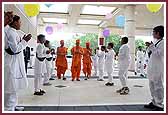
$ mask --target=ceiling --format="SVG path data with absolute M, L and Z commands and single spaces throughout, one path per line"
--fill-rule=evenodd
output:
M 63 23 L 65 26 L 63 31 L 67 32 L 88 33 L 98 33 L 100 28 L 104 28 L 109 27 L 112 31 L 117 32 L 120 34 L 123 34 L 123 28 L 120 28 L 116 26 L 115 21 L 115 17 L 119 15 L 124 15 L 125 8 L 125 4 L 73 4 L 61 3 L 57 3 L 55 4 L 47 4 L 49 7 L 46 6 L 46 4 L 41 4 L 40 9 L 40 13 L 38 16 L 38 23 L 39 31 L 43 31 L 46 26 L 46 25 L 50 25 L 54 26 L 58 23 Z M 150 33 L 151 29 L 152 28 L 157 25 L 163 25 L 164 23 L 164 5 L 160 10 L 160 11 L 156 13 L 152 13 L 148 11 L 145 4 L 136 4 L 135 12 L 136 28 L 136 34 L 141 34 L 146 35 Z M 112 18 L 107 20 L 105 17 L 107 13 L 111 13 L 112 17 Z

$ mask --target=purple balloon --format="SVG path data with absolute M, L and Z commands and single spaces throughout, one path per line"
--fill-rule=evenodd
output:
M 104 29 L 103 32 L 103 36 L 105 37 L 109 37 L 110 35 L 110 30 L 108 29 Z
M 46 29 L 47 34 L 51 35 L 53 32 L 53 28 L 51 26 L 47 26 Z

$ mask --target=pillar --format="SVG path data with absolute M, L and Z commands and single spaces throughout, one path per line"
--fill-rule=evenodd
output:
M 126 5 L 125 8 L 124 12 L 125 18 L 125 22 L 124 31 L 125 37 L 126 35 L 129 39 L 128 46 L 129 44 L 130 50 L 131 61 L 129 69 L 131 71 L 135 71 L 135 28 L 136 30 L 135 23 L 135 15 L 134 11 L 135 13 L 135 7 L 137 6 L 133 5 Z

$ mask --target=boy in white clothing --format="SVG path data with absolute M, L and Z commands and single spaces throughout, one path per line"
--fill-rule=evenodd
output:
M 101 51 L 97 51 L 98 61 L 99 77 L 98 81 L 105 81 L 103 80 L 104 70 L 105 56 L 105 54 L 106 47 L 105 46 L 101 46 Z
M 54 69 L 55 71 L 55 60 L 56 58 L 55 49 L 52 48 L 51 50 L 52 62 L 51 60 L 52 65 L 51 72 L 51 76 L 49 80 L 55 80 L 55 74 Z
M 92 60 L 94 69 L 95 73 L 94 71 L 94 76 L 97 76 L 97 70 L 98 66 L 97 68 L 98 64 L 98 57 L 96 51 L 97 53 L 98 47 L 97 50 L 96 48 L 94 52 L 95 54 L 92 58 L 93 62 Z
M 30 63 L 29 61 L 30 68 L 32 68 L 34 63 L 33 64 L 34 60 L 34 56 L 35 56 L 33 48 L 31 48 L 30 55 Z
M 49 86 L 52 84 L 48 82 L 50 81 L 49 80 L 51 77 L 52 72 L 51 74 L 52 70 L 52 57 L 51 52 L 46 52 L 49 51 L 50 51 L 50 43 L 47 39 L 44 44 L 45 46 L 45 48 L 46 58 L 44 62 L 46 70 L 44 74 L 44 78 L 43 83 L 44 86 Z
M 127 37 L 123 37 L 121 41 L 121 46 L 119 50 L 118 60 L 119 66 L 119 72 L 118 74 L 122 87 L 121 89 L 117 90 L 117 93 L 120 93 L 120 95 L 127 95 L 129 93 L 129 89 L 127 85 L 127 75 L 128 69 L 130 62 L 130 57 L 129 46 L 127 45 L 128 41 L 128 38 Z
M 45 91 L 41 89 L 42 81 L 43 67 L 44 67 L 43 64 L 45 60 L 46 56 L 46 54 L 44 50 L 45 48 L 44 44 L 45 42 L 45 35 L 40 34 L 40 35 L 37 36 L 37 38 L 39 42 L 39 43 L 36 49 L 36 53 L 35 66 L 34 75 L 35 73 L 34 82 L 34 86 L 35 90 L 34 95 L 39 95 L 39 96 L 44 94 L 45 92 Z
M 107 49 L 108 49 L 105 54 L 106 55 L 105 62 L 105 68 L 108 75 L 108 82 L 104 85 L 109 86 L 113 86 L 114 85 L 113 80 L 113 75 L 112 77 L 114 63 L 115 51 L 114 53 L 113 46 L 114 46 L 113 43 L 108 43 Z

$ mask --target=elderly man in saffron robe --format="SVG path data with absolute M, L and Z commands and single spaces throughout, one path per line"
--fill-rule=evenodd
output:
M 74 46 L 71 50 L 71 54 L 73 55 L 72 60 L 71 73 L 72 71 L 72 80 L 73 82 L 76 78 L 77 81 L 80 81 L 80 77 L 81 65 L 81 61 L 83 53 L 83 49 L 80 45 L 80 40 L 78 40 L 80 39 L 76 40 L 76 46 Z

